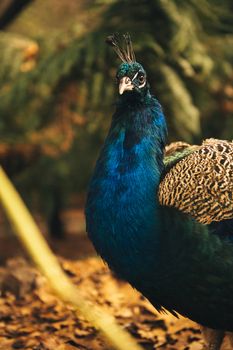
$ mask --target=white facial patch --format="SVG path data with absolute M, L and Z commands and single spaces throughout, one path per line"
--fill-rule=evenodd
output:
M 146 84 L 146 79 L 143 84 L 142 82 L 141 86 L 140 84 L 139 87 L 139 88 L 143 88 Z
M 134 81 L 138 75 L 140 73 L 138 72 L 137 72 L 132 79 L 132 81 Z
M 145 80 L 142 84 L 137 87 L 139 88 L 143 88 L 146 84 L 146 78 Z M 134 76 L 131 81 L 133 82 L 137 77 L 139 73 L 138 71 Z

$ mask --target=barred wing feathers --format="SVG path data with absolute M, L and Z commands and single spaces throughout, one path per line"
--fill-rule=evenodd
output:
M 172 156 L 178 160 L 172 162 L 167 160 L 173 158 L 169 153 L 169 158 L 165 158 L 165 163 L 167 170 L 160 184 L 158 195 L 160 204 L 166 206 L 174 207 L 192 216 L 201 223 L 208 224 L 215 221 L 217 222 L 233 218 L 233 142 L 214 139 L 206 139 L 201 146 L 191 146 L 184 144 L 182 151 L 175 149 Z

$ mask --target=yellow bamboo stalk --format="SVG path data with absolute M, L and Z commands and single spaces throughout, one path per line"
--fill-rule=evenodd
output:
M 130 335 L 118 326 L 113 317 L 106 313 L 98 307 L 88 302 L 64 273 L 58 261 L 39 230 L 34 220 L 29 212 L 20 196 L 1 167 L 0 168 L 0 200 L 9 220 L 13 226 L 17 236 L 24 246 L 32 259 L 48 280 L 55 293 L 64 301 L 71 304 L 76 307 L 77 311 L 97 329 L 102 333 L 113 349 L 120 350 L 143 350 Z

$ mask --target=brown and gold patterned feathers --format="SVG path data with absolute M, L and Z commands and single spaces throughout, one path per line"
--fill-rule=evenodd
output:
M 175 207 L 180 210 L 191 215 L 199 222 L 205 224 L 209 224 L 214 221 L 220 221 L 233 218 L 233 142 L 214 139 L 206 139 L 201 146 L 190 146 L 184 143 L 180 144 L 176 143 L 168 147 L 168 153 L 169 157 L 165 158 L 165 164 L 167 171 L 161 182 L 158 193 L 160 204 L 162 205 Z

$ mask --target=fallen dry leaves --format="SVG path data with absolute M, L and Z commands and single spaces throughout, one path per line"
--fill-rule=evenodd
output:
M 96 330 L 74 311 L 73 307 L 62 303 L 50 290 L 45 279 L 40 275 L 38 271 L 22 259 L 15 259 L 7 262 L 6 266 L 0 270 L 0 280 L 2 296 L 0 300 L 0 350 L 24 349 L 41 350 L 105 350 L 109 349 L 98 334 Z M 114 278 L 106 266 L 98 258 L 89 258 L 76 262 L 60 259 L 63 268 L 73 281 L 94 304 L 99 304 L 104 309 L 115 316 L 120 324 L 132 334 L 142 346 L 146 350 L 158 349 L 163 350 L 173 350 L 177 349 L 188 350 L 201 350 L 203 343 L 199 328 L 192 322 L 184 318 L 177 319 L 170 315 L 159 315 L 150 304 L 127 284 Z

